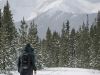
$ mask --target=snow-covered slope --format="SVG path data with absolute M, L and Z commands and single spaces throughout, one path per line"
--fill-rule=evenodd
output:
M 29 20 L 36 17 L 37 16 L 48 11 L 49 10 L 50 10 L 52 11 L 48 12 L 48 15 L 51 16 L 57 12 L 58 11 L 62 11 L 62 13 L 72 13 L 77 14 L 88 13 L 88 14 L 92 13 L 96 13 L 99 9 L 99 3 L 97 4 L 98 3 L 94 4 L 86 0 L 69 0 L 71 1 L 67 0 L 41 0 L 43 1 L 39 0 L 38 1 L 39 4 L 35 7 L 35 11 L 34 9 L 33 12 L 27 20 Z
M 99 10 L 98 6 L 99 8 L 99 3 L 94 4 L 86 0 L 69 0 L 71 1 L 67 0 L 37 0 L 37 5 L 33 8 L 32 12 L 27 19 L 27 20 L 31 20 L 35 18 L 40 16 L 42 14 L 46 13 L 49 15 L 47 17 L 53 16 L 55 14 L 59 11 L 63 12 L 60 14 L 67 13 L 76 14 L 80 14 L 87 13 L 85 14 L 97 13 L 98 9 Z
M 37 71 L 37 74 L 35 75 L 100 75 L 100 71 L 98 70 L 94 70 L 90 69 L 92 70 L 87 69 L 83 69 L 75 68 L 48 68 L 43 70 Z M 13 72 L 13 75 L 19 75 L 19 73 L 17 72 Z M 1 75 L 2 75 L 2 74 L 1 73 Z M 34 75 L 34 74 L 33 73 L 33 75 Z

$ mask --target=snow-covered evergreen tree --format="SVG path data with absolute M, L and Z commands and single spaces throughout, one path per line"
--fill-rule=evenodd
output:
M 61 35 L 61 47 L 60 51 L 61 55 L 60 53 L 60 58 L 59 65 L 64 66 L 69 66 L 69 30 L 70 32 L 69 27 L 70 29 L 69 25 L 69 21 L 67 21 L 66 24 L 63 24 L 62 34 Z
M 96 62 L 95 67 L 96 68 L 100 69 L 100 63 L 99 65 L 100 59 L 100 12 L 99 10 L 97 17 L 96 30 L 95 39 L 94 44 L 95 42 L 95 59 L 96 57 L 95 64 Z
M 54 33 L 53 31 L 52 42 L 52 61 L 51 59 L 52 63 L 52 67 L 58 67 L 59 65 L 59 59 L 60 55 L 59 57 L 60 53 L 59 50 L 60 52 L 60 38 L 59 34 L 55 31 Z
M 84 67 L 82 68 L 89 67 L 90 59 L 90 48 L 91 44 L 90 43 L 90 39 L 89 30 L 87 26 L 85 26 L 84 22 L 83 25 L 79 32 L 78 46 L 77 50 L 78 49 L 77 53 L 78 55 L 77 59 L 78 57 L 78 62 L 79 66 L 77 67 Z
M 26 44 L 28 40 L 28 25 L 23 17 L 23 21 L 22 19 L 21 24 L 19 30 L 19 44 L 20 46 L 18 47 L 24 47 Z
M 11 57 L 14 57 L 15 52 L 16 54 L 13 44 L 15 43 L 12 43 L 14 39 L 16 36 L 16 34 L 17 32 L 14 24 L 12 15 L 10 9 L 8 1 L 7 0 L 6 6 L 5 4 L 2 17 L 2 21 L 1 28 L 2 26 L 1 32 L 2 30 L 2 35 L 0 35 L 1 37 L 2 43 L 1 41 L 2 45 L 1 44 L 2 47 L 0 51 L 0 55 L 1 59 L 0 57 L 1 62 L 0 63 L 1 67 L 0 67 L 3 72 L 6 73 L 6 71 L 8 71 L 12 69 L 13 64 L 12 60 L 13 62 L 13 58 Z
M 37 30 L 37 26 L 34 22 L 33 20 L 30 24 L 28 35 L 28 41 L 32 46 L 35 50 L 36 59 L 36 63 L 39 70 L 40 69 L 42 65 L 41 61 L 42 63 L 42 61 L 41 58 L 42 60 L 41 56 L 42 58 L 41 53 L 41 49 L 40 48 L 41 46 L 39 38 L 37 34 L 38 33 Z
M 76 54 L 77 56 L 76 51 L 76 34 L 75 29 L 72 29 L 71 34 L 70 32 L 70 36 L 69 49 L 69 57 L 70 67 L 76 67 L 77 61 Z
M 45 67 L 46 67 L 47 63 L 46 65 L 47 61 L 47 55 L 46 44 L 46 40 L 44 38 L 41 42 L 41 46 L 42 56 L 42 66 Z
M 48 27 L 46 35 L 46 57 L 47 55 L 46 60 L 46 66 L 49 67 L 52 65 L 52 60 L 51 62 L 52 56 L 52 34 L 50 29 Z

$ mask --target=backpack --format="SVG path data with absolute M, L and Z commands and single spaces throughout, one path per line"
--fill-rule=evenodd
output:
M 21 65 L 22 69 L 29 69 L 32 64 L 32 58 L 31 54 L 25 53 L 22 55 L 21 61 Z

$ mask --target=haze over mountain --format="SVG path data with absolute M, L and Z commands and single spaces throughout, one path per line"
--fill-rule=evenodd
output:
M 86 22 L 86 16 L 88 13 L 89 17 L 89 23 L 92 24 L 94 20 L 94 19 L 96 16 L 97 11 L 100 9 L 99 6 L 100 8 L 100 0 L 69 0 L 71 1 L 67 0 L 8 0 L 10 4 L 11 9 L 13 14 L 14 20 L 15 22 L 19 22 L 22 18 L 24 16 L 27 21 L 30 21 L 34 19 L 38 26 L 38 31 L 40 36 L 43 37 L 45 36 L 45 33 L 48 27 L 49 26 L 54 32 L 55 30 L 60 32 L 62 27 L 63 22 L 66 22 L 66 20 L 69 20 L 70 22 L 71 27 L 78 28 L 80 24 L 81 26 L 84 20 L 85 24 Z M 2 8 L 6 2 L 6 0 L 1 0 L 1 5 L 0 7 Z

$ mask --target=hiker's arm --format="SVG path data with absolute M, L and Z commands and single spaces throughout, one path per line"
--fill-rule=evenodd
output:
M 34 71 L 38 70 L 37 69 L 35 64 L 36 62 L 34 54 L 33 53 L 32 59 L 32 63 Z
M 19 56 L 17 66 L 18 68 L 18 72 L 20 72 L 20 58 Z

